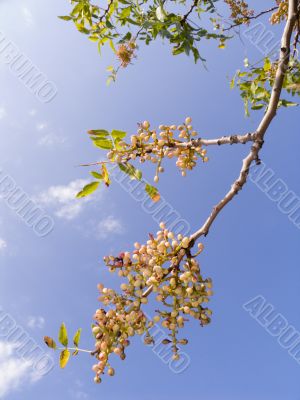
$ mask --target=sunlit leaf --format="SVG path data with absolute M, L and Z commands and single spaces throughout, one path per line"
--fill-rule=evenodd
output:
M 59 18 L 66 21 L 72 20 L 72 17 L 68 16 L 58 16 L 58 18 Z
M 63 346 L 67 347 L 68 345 L 68 336 L 66 327 L 64 323 L 62 323 L 62 324 L 59 331 L 59 341 Z
M 98 187 L 100 183 L 99 181 L 95 181 L 90 183 L 85 186 L 84 187 L 76 196 L 78 198 L 86 197 L 87 196 L 93 193 Z
M 103 180 L 106 186 L 109 186 L 111 182 L 107 168 L 105 164 L 102 164 L 102 170 Z
M 65 368 L 68 363 L 69 359 L 70 359 L 70 355 L 71 355 L 69 350 L 66 349 L 64 350 L 60 353 L 60 366 L 62 369 Z
M 73 342 L 76 348 L 77 347 L 79 346 L 80 336 L 81 338 L 81 333 L 82 329 L 80 329 L 82 328 L 78 329 L 74 336 L 73 341 Z
M 113 148 L 113 142 L 109 139 L 103 139 L 93 138 L 93 142 L 95 146 L 105 150 L 109 150 Z
M 113 130 L 111 133 L 111 136 L 115 139 L 120 138 L 118 139 L 122 139 L 126 136 L 126 132 L 117 130 Z
M 90 174 L 97 179 L 102 180 L 103 178 L 103 176 L 99 173 L 95 171 L 91 171 Z
M 141 180 L 142 176 L 142 172 L 129 163 L 118 163 L 118 165 L 121 171 L 129 175 L 131 179 L 140 180 Z
M 146 185 L 145 189 L 150 198 L 155 202 L 159 201 L 160 199 L 160 195 L 158 191 L 158 189 L 153 186 L 149 185 L 151 184 L 146 184 Z
M 89 135 L 96 136 L 98 138 L 103 139 L 107 139 L 105 138 L 109 137 L 109 133 L 108 131 L 103 129 L 98 129 L 100 130 L 89 130 L 88 133 Z

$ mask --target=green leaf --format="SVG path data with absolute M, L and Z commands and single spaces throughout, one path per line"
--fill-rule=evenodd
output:
M 68 345 L 68 336 L 66 327 L 64 323 L 62 323 L 62 324 L 59 331 L 59 341 L 63 346 L 67 347 Z
M 142 176 L 142 172 L 141 171 L 136 169 L 134 166 L 129 163 L 118 163 L 118 165 L 121 171 L 129 175 L 132 180 L 141 180 Z
M 113 42 L 110 38 L 109 43 L 109 44 L 114 53 L 116 53 L 116 50 Z
M 281 99 L 281 102 L 282 106 L 287 107 L 299 106 L 297 105 L 299 104 L 294 102 L 288 101 L 283 99 L 282 101 Z
M 103 178 L 103 176 L 99 173 L 95 171 L 91 171 L 90 174 L 97 179 L 102 180 Z
M 107 139 L 102 139 L 94 138 L 92 139 L 95 146 L 105 150 L 109 150 L 113 148 L 113 144 L 111 140 Z
M 70 358 L 70 351 L 66 349 L 64 350 L 60 353 L 60 366 L 62 369 L 65 368 Z
M 120 19 L 125 19 L 129 17 L 131 13 L 131 7 L 127 7 L 123 9 L 122 10 L 119 16 Z
M 258 104 L 254 105 L 250 108 L 253 110 L 259 110 L 263 108 L 264 106 L 264 104 Z
M 102 164 L 102 173 L 104 182 L 106 186 L 110 186 L 111 181 L 109 177 L 109 174 L 107 168 L 105 164 Z
M 95 136 L 101 139 L 105 139 L 105 138 L 109 137 L 109 133 L 108 131 L 103 129 L 98 129 L 100 130 L 89 130 L 88 133 L 90 135 Z
M 50 348 L 54 349 L 54 351 L 57 347 L 55 342 L 51 337 L 45 336 L 44 339 L 45 344 Z
M 59 18 L 66 21 L 72 20 L 72 17 L 68 16 L 58 16 L 58 18 Z
M 265 59 L 263 68 L 265 72 L 266 70 L 266 72 L 270 70 L 272 66 L 272 64 L 269 58 L 268 57 L 266 58 Z
M 153 201 L 156 202 L 160 200 L 160 195 L 158 191 L 158 189 L 153 186 L 149 185 L 151 184 L 146 184 L 145 191 L 146 189 L 146 192 Z
M 82 33 L 87 34 L 87 35 L 90 34 L 90 30 L 88 30 L 88 29 L 83 26 L 85 25 L 77 24 L 76 24 L 78 31 Z
M 93 193 L 98 187 L 100 183 L 99 181 L 95 181 L 90 183 L 85 186 L 84 187 L 76 196 L 78 198 L 86 197 L 87 196 Z
M 79 346 L 80 336 L 81 338 L 81 333 L 82 329 L 80 329 L 82 328 L 78 329 L 74 336 L 73 341 L 73 342 L 76 348 L 77 347 Z
M 127 134 L 126 132 L 117 130 L 113 130 L 111 133 L 111 136 L 115 139 L 120 138 L 118 139 L 123 139 Z

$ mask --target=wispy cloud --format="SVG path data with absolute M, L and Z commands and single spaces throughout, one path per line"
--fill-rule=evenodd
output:
M 34 22 L 33 16 L 31 11 L 25 6 L 22 7 L 22 12 L 25 22 L 27 26 L 32 26 Z
M 0 238 L 0 253 L 6 249 L 7 247 L 7 242 L 2 238 Z
M 27 322 L 27 326 L 32 329 L 43 329 L 45 325 L 45 319 L 41 316 L 29 316 Z
M 39 146 L 48 147 L 56 147 L 54 146 L 65 144 L 67 138 L 59 136 L 53 133 L 50 133 L 45 135 L 38 140 L 38 144 Z
M 35 382 L 41 378 L 41 376 L 39 376 L 33 371 L 31 363 L 24 361 L 15 355 L 15 350 L 17 347 L 17 345 L 0 341 L 0 399 L 4 398 L 12 392 L 22 388 L 26 384 L 30 384 Z
M 2 105 L 0 108 L 0 120 L 4 118 L 7 114 L 6 110 Z
M 29 111 L 29 115 L 32 117 L 33 117 L 37 114 L 37 110 L 36 109 L 32 109 Z
M 49 125 L 45 122 L 40 122 L 38 123 L 37 123 L 36 127 L 37 131 L 41 131 L 45 130 L 48 126 Z
M 84 392 L 80 391 L 75 391 L 77 392 L 72 392 L 74 398 L 78 400 L 85 400 L 89 398 L 88 394 Z
M 108 236 L 113 235 L 118 235 L 123 234 L 125 230 L 121 221 L 113 216 L 111 215 L 107 217 L 106 217 L 102 220 L 99 223 L 97 227 L 96 236 L 101 239 L 107 238 Z
M 39 203 L 44 205 L 48 207 L 54 207 L 54 214 L 59 218 L 71 220 L 77 217 L 83 210 L 87 202 L 93 200 L 93 196 L 89 196 L 85 198 L 80 199 L 76 199 L 76 195 L 88 182 L 87 180 L 80 179 L 72 181 L 68 185 L 51 186 L 45 191 L 39 194 L 36 199 Z

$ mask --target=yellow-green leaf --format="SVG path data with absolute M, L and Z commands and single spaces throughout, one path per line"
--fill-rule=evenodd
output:
M 70 358 L 70 354 L 69 350 L 66 349 L 64 350 L 60 353 L 60 366 L 62 369 L 65 368 Z
M 102 170 L 103 180 L 106 186 L 110 186 L 111 181 L 109 177 L 109 174 L 107 168 L 105 164 L 102 164 Z
M 79 346 L 80 336 L 81 338 L 81 333 L 82 329 L 80 329 L 82 328 L 78 329 L 74 336 L 73 341 L 73 342 L 76 348 L 77 347 Z
M 118 139 L 122 139 L 126 136 L 126 132 L 117 130 L 113 130 L 111 133 L 111 136 L 115 139 L 120 138 Z
M 134 167 L 132 164 L 128 163 L 118 163 L 118 165 L 121 171 L 129 175 L 131 179 L 136 180 L 141 180 L 142 176 L 142 172 Z
M 153 186 L 149 185 L 151 184 L 146 184 L 146 185 L 145 189 L 150 198 L 155 202 L 159 201 L 160 199 L 160 195 L 158 191 L 158 189 Z
M 78 198 L 86 197 L 87 196 L 94 192 L 98 187 L 100 183 L 99 181 L 95 181 L 88 184 L 75 196 Z
M 62 323 L 62 324 L 59 331 L 59 341 L 63 346 L 67 347 L 68 345 L 68 336 L 66 327 L 64 323 Z

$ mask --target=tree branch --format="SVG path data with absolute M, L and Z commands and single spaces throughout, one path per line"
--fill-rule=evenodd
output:
M 277 70 L 269 104 L 267 111 L 257 129 L 256 134 L 256 138 L 249 154 L 243 161 L 242 167 L 238 179 L 233 184 L 231 188 L 225 196 L 213 209 L 210 215 L 201 228 L 192 235 L 190 239 L 193 243 L 202 236 L 206 236 L 209 232 L 210 227 L 220 212 L 239 192 L 243 187 L 247 180 L 251 164 L 255 161 L 259 164 L 259 154 L 264 142 L 264 137 L 270 125 L 276 114 L 281 93 L 286 70 L 287 70 L 290 58 L 292 32 L 297 19 L 297 7 L 300 0 L 289 0 L 289 8 L 288 17 L 282 37 L 281 41 L 280 56 Z
M 253 16 L 244 16 L 243 18 L 248 21 L 259 18 L 260 17 L 265 14 L 269 13 L 278 9 L 278 5 L 267 10 L 265 10 Z M 226 31 L 233 29 L 235 27 L 239 26 L 243 24 L 243 22 L 241 22 L 239 23 L 233 24 L 223 30 Z
M 181 142 L 171 143 L 169 147 L 176 148 L 195 148 L 201 146 L 206 146 L 219 145 L 217 146 L 228 144 L 232 145 L 233 144 L 245 144 L 248 142 L 252 141 L 254 142 L 256 138 L 256 132 L 252 133 L 248 133 L 244 135 L 235 135 L 225 136 L 214 139 L 201 139 L 203 138 L 193 139 L 188 142 Z M 89 167 L 89 166 L 100 165 L 105 163 L 109 163 L 109 161 L 98 161 L 96 162 L 88 163 L 84 164 L 80 164 L 80 166 Z M 151 153 L 152 151 L 151 145 L 149 145 L 149 148 L 147 147 L 143 149 L 144 153 Z M 128 162 L 132 159 L 128 158 Z M 112 160 L 111 163 L 115 163 Z
M 194 0 L 192 5 L 191 6 L 189 10 L 183 17 L 180 22 L 182 26 L 185 22 L 186 22 L 190 14 L 192 13 L 194 9 L 198 4 L 199 0 Z
M 188 249 L 181 249 L 176 261 L 176 264 L 172 264 L 168 269 L 168 273 L 171 273 L 176 266 L 180 263 L 185 253 L 194 246 L 196 240 L 202 236 L 206 236 L 209 232 L 211 226 L 223 208 L 236 196 L 246 183 L 251 164 L 255 161 L 260 164 L 259 154 L 264 142 L 264 137 L 272 121 L 276 114 L 284 79 L 286 69 L 287 70 L 290 58 L 291 38 L 294 26 L 297 19 L 297 6 L 300 0 L 289 0 L 289 10 L 288 17 L 282 37 L 279 62 L 269 104 L 267 111 L 258 127 L 254 137 L 254 142 L 248 155 L 243 161 L 241 170 L 239 176 L 223 199 L 214 207 L 210 215 L 200 229 L 190 236 L 190 243 Z M 151 294 L 153 290 L 152 284 L 143 294 L 143 298 Z M 224 141 L 228 144 L 228 138 Z

